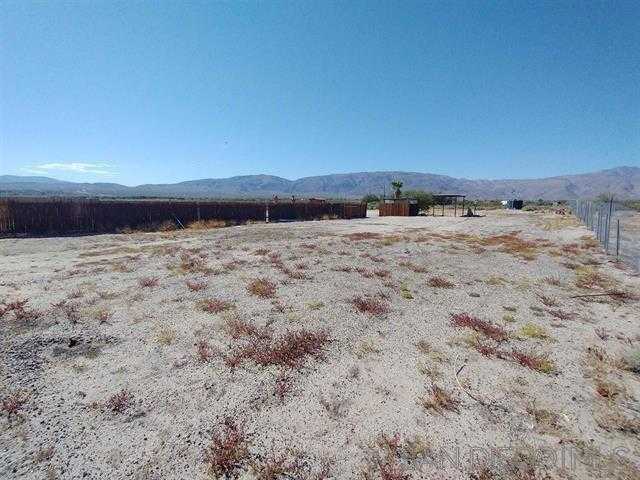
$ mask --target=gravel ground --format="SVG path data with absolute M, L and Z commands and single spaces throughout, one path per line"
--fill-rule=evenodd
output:
M 393 217 L 237 226 L 222 229 L 65 238 L 0 240 L 0 399 L 0 478 L 196 479 L 200 478 L 319 479 L 455 479 L 640 478 L 640 324 L 640 278 L 622 264 L 609 261 L 586 228 L 571 219 L 547 213 L 493 211 L 481 218 Z

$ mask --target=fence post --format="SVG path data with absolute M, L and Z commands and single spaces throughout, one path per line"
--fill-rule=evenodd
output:
M 620 237 L 620 221 L 618 218 L 617 222 L 617 226 L 616 243 L 616 258 L 617 260 L 619 255 Z

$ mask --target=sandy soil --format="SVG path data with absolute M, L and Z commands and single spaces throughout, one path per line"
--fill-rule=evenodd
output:
M 214 230 L 64 238 L 0 240 L 0 400 L 0 478 L 120 479 L 275 478 L 453 479 L 640 478 L 640 336 L 639 277 L 604 255 L 589 231 L 570 218 L 541 213 L 495 211 L 482 218 L 370 218 L 360 220 L 248 225 Z

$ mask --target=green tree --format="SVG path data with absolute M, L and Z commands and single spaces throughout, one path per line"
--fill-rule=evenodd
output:
M 395 191 L 395 196 L 396 198 L 400 198 L 402 193 L 401 190 L 403 186 L 403 182 L 398 180 L 396 180 L 391 182 L 392 187 Z
M 372 203 L 379 202 L 380 198 L 377 195 L 373 194 L 367 194 L 362 198 L 362 202 L 367 203 L 367 204 Z
M 404 197 L 408 198 L 412 198 L 417 200 L 419 210 L 424 210 L 425 211 L 432 207 L 435 203 L 434 199 L 431 193 L 421 190 L 409 190 L 404 193 Z

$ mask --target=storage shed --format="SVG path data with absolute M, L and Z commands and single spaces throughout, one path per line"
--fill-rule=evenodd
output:
M 417 216 L 419 212 L 417 199 L 409 198 L 402 198 L 398 199 L 384 199 L 379 202 L 379 216 Z

